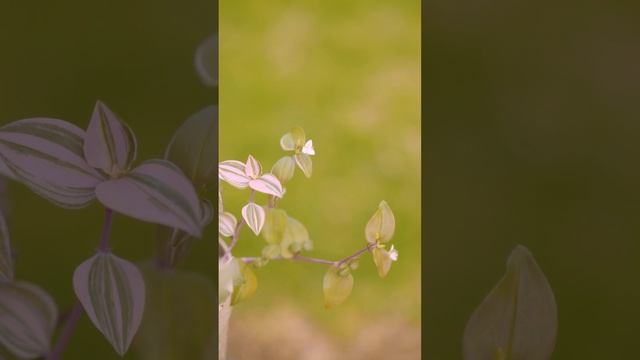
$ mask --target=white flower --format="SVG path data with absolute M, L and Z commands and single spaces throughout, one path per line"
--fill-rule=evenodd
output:
M 313 142 L 311 139 L 307 140 L 304 130 L 299 127 L 295 127 L 281 138 L 280 141 L 281 148 L 286 151 L 293 151 L 295 161 L 299 168 L 302 170 L 306 177 L 311 177 L 312 171 L 312 162 L 310 156 L 315 155 L 315 150 L 313 146 Z
M 389 251 L 389 256 L 392 261 L 397 261 L 398 257 L 398 252 L 394 247 L 394 245 L 392 245 L 390 250 Z

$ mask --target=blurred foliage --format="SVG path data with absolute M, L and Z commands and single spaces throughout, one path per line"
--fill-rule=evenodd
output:
M 215 101 L 217 90 L 205 87 L 198 78 L 194 66 L 194 54 L 197 46 L 217 28 L 217 7 L 214 1 L 194 1 L 187 5 L 171 2 L 118 0 L 107 2 L 3 2 L 0 6 L 0 41 L 3 55 L 0 59 L 0 124 L 35 116 L 55 117 L 72 122 L 83 128 L 88 124 L 95 101 L 99 99 L 106 101 L 132 128 L 139 142 L 139 161 L 155 157 L 162 157 L 174 131 L 190 116 Z M 97 246 L 102 224 L 102 211 L 96 203 L 85 209 L 73 211 L 57 208 L 18 184 L 11 183 L 8 192 L 8 222 L 17 254 L 17 278 L 39 284 L 53 296 L 62 314 L 71 308 L 74 300 L 71 279 L 74 268 L 93 254 Z M 131 261 L 143 261 L 155 256 L 156 245 L 155 238 L 156 226 L 115 215 L 111 244 L 114 253 Z M 89 353 L 92 359 L 119 359 L 109 344 L 84 315 L 65 353 L 65 359 L 86 359 Z M 184 267 L 213 279 L 215 272 L 215 226 L 210 226 L 203 240 L 197 241 Z M 137 359 L 135 352 L 130 351 L 124 358 Z
M 368 1 L 225 1 L 220 2 L 220 84 L 224 90 L 220 94 L 220 160 L 245 160 L 249 154 L 254 155 L 267 171 L 280 158 L 288 153 L 279 148 L 280 137 L 297 125 L 303 127 L 308 139 L 312 139 L 317 155 L 313 157 L 313 176 L 308 180 L 297 167 L 293 180 L 286 184 L 287 193 L 279 205 L 307 227 L 315 249 L 305 255 L 334 260 L 345 257 L 366 246 L 364 228 L 382 200 L 386 200 L 395 214 L 397 224 L 395 236 L 391 241 L 399 249 L 399 258 L 385 279 L 380 279 L 370 254 L 366 254 L 355 271 L 353 292 L 344 303 L 329 310 L 324 310 L 322 280 L 327 266 L 315 264 L 275 261 L 256 271 L 259 286 L 253 298 L 236 306 L 232 320 L 259 311 L 269 312 L 282 302 L 297 304 L 334 336 L 349 343 L 367 322 L 396 315 L 409 321 L 419 334 L 421 245 L 420 208 L 420 2 L 414 1 L 374 2 Z M 266 241 L 244 230 L 234 254 L 241 256 L 258 256 Z M 223 184 L 225 211 L 238 212 L 248 198 L 248 191 L 240 191 Z M 264 202 L 265 197 L 257 195 L 258 201 Z
M 462 333 L 469 316 L 504 272 L 504 261 L 517 243 L 529 247 L 553 289 L 558 307 L 558 334 L 553 359 L 628 359 L 636 357 L 640 291 L 636 284 L 639 271 L 640 235 L 639 208 L 640 159 L 638 108 L 640 47 L 637 40 L 640 33 L 637 21 L 639 2 L 578 2 L 502 1 L 428 1 L 425 11 L 425 111 L 424 164 L 428 174 L 425 187 L 425 242 L 424 357 L 431 359 L 454 359 L 462 357 Z

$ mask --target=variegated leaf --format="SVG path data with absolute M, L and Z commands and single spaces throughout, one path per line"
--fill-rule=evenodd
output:
M 216 34 L 213 34 L 206 39 L 205 39 L 197 49 L 195 55 L 195 64 L 196 70 L 202 82 L 207 86 L 214 87 L 218 85 L 218 38 Z
M 235 160 L 228 160 L 220 163 L 218 171 L 219 171 L 219 179 L 220 179 L 239 189 L 243 189 L 249 186 L 250 179 L 245 173 L 245 164 L 239 161 Z
M 365 228 L 365 236 L 368 242 L 372 243 L 377 242 L 387 242 L 392 238 L 395 231 L 395 217 L 389 205 L 384 200 L 380 202 L 377 210 L 368 222 Z
M 288 181 L 293 177 L 296 164 L 294 158 L 290 156 L 284 156 L 276 162 L 272 168 L 271 173 L 275 176 L 282 182 Z
M 245 165 L 245 173 L 249 178 L 254 179 L 258 178 L 261 175 L 262 169 L 261 165 L 253 156 L 249 155 L 247 161 Z
M 187 177 L 191 179 L 197 189 L 201 186 L 214 186 L 217 157 L 218 141 L 217 133 L 218 115 L 218 110 L 216 106 L 212 105 L 205 108 L 188 118 L 175 133 L 165 152 L 165 159 L 169 160 L 181 168 Z
M 88 205 L 94 199 L 94 190 L 97 184 L 104 180 L 104 176 L 89 165 L 84 159 L 83 146 L 85 135 L 84 131 L 74 125 L 61 120 L 49 118 L 32 118 L 17 121 L 6 125 L 0 128 L 0 158 L 18 179 L 33 191 L 56 205 L 66 208 L 81 208 Z
M 298 154 L 295 154 L 294 157 L 296 162 L 298 166 L 303 172 L 306 177 L 309 178 L 312 176 L 312 161 L 309 155 L 302 153 Z
M 124 355 L 139 327 L 143 316 L 145 301 L 145 284 L 141 273 L 135 265 L 110 253 L 98 253 L 77 267 L 73 276 L 73 284 L 75 292 L 92 322 L 111 344 L 119 355 Z
M 249 185 L 250 188 L 259 192 L 264 193 L 269 195 L 273 195 L 280 198 L 284 195 L 284 190 L 279 180 L 273 175 L 268 173 L 258 177 L 260 178 L 250 180 Z
M 192 184 L 177 166 L 165 160 L 147 160 L 122 178 L 103 182 L 96 189 L 96 195 L 99 201 L 107 207 L 121 213 L 143 221 L 161 224 L 180 229 L 196 237 L 200 237 L 202 233 L 203 210 L 200 201 Z
M 557 308 L 552 290 L 545 276 L 528 249 L 519 245 L 513 250 L 508 259 L 506 274 L 491 291 L 470 317 L 465 329 L 463 346 L 464 360 L 506 359 L 543 360 L 550 359 L 554 348 L 557 329 Z
M 237 221 L 233 214 L 226 212 L 224 212 L 219 215 L 219 232 L 222 236 L 227 237 L 233 236 L 235 229 L 237 225 Z
M 34 359 L 45 355 L 49 353 L 51 340 L 55 327 L 58 315 L 56 305 L 51 297 L 43 290 L 37 286 L 26 282 L 0 283 L 0 344 L 16 356 L 23 359 Z
M 12 281 L 14 274 L 14 269 L 12 249 L 10 240 L 10 236 L 8 228 L 4 215 L 0 213 L 0 281 Z
M 265 222 L 265 210 L 260 206 L 252 202 L 242 207 L 242 215 L 245 221 L 251 230 L 258 236 L 263 227 Z
M 128 125 L 122 121 L 101 101 L 96 102 L 87 131 L 83 148 L 85 158 L 90 165 L 103 171 L 113 177 L 117 177 L 128 170 L 136 157 L 137 151 L 137 145 L 135 135 Z

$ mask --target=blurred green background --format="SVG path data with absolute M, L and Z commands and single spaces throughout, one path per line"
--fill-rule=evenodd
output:
M 370 255 L 364 256 L 354 274 L 355 284 L 350 299 L 330 311 L 323 308 L 322 279 L 327 267 L 317 264 L 274 262 L 256 272 L 259 283 L 255 297 L 235 307 L 231 326 L 230 355 L 232 359 L 420 359 L 421 280 L 420 171 L 420 3 L 416 0 L 387 2 L 355 1 L 240 1 L 222 0 L 220 5 L 220 160 L 234 159 L 244 161 L 249 154 L 254 155 L 267 171 L 285 153 L 279 146 L 279 138 L 296 125 L 302 126 L 315 146 L 317 155 L 313 157 L 313 177 L 307 180 L 298 169 L 280 205 L 307 227 L 316 248 L 307 255 L 329 259 L 339 259 L 365 246 L 364 227 L 382 199 L 386 200 L 395 213 L 397 229 L 393 242 L 399 250 L 399 258 L 386 278 L 379 279 Z M 234 254 L 241 256 L 257 256 L 266 242 L 245 230 Z M 248 191 L 236 190 L 224 184 L 225 209 L 239 217 L 241 206 L 247 202 Z
M 640 226 L 639 205 L 640 158 L 638 108 L 640 51 L 637 2 L 596 2 L 500 1 L 428 1 L 425 10 L 425 138 L 425 241 L 424 356 L 428 359 L 461 359 L 462 335 L 468 317 L 505 271 L 506 257 L 518 242 L 533 252 L 556 294 L 559 322 L 555 359 L 636 359 L 640 290 L 637 285 Z
M 0 124 L 28 117 L 45 116 L 67 120 L 85 129 L 96 99 L 102 99 L 133 128 L 139 143 L 139 160 L 163 156 L 164 149 L 175 129 L 190 115 L 215 101 L 217 92 L 201 84 L 194 70 L 193 59 L 196 46 L 217 29 L 217 6 L 215 1 L 205 0 L 183 4 L 166 1 L 129 1 L 1 2 L 0 7 Z M 71 279 L 74 268 L 93 254 L 97 246 L 102 223 L 102 209 L 96 204 L 82 210 L 73 211 L 56 208 L 18 184 L 10 184 L 8 191 L 10 210 L 8 217 L 13 244 L 18 253 L 17 278 L 39 284 L 54 297 L 62 313 L 70 308 L 74 300 Z M 156 226 L 116 215 L 111 243 L 114 253 L 133 261 L 142 261 L 154 257 Z M 84 316 L 65 353 L 65 359 L 119 359 L 107 342 Z M 215 276 L 215 232 L 211 228 L 204 240 L 198 242 L 184 267 L 201 273 L 213 280 Z M 131 350 L 125 358 L 136 359 L 136 354 Z

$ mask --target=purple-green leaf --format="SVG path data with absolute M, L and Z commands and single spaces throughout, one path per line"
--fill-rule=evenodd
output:
M 12 281 L 14 276 L 14 269 L 13 256 L 9 232 L 4 215 L 0 212 L 0 281 Z

